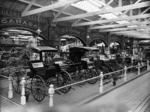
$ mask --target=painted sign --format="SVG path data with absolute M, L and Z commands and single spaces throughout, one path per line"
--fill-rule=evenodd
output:
M 21 12 L 20 11 L 12 10 L 2 7 L 0 7 L 0 15 L 3 17 L 11 17 L 20 18 L 28 20 L 38 21 L 39 18 L 39 21 L 44 23 L 47 22 L 46 18 L 42 17 L 38 17 L 37 15 L 33 15 L 24 17 L 21 17 Z
M 0 26 L 9 25 L 13 26 L 11 25 L 13 25 L 17 26 L 15 25 L 20 26 L 21 26 L 24 27 L 22 26 L 27 27 L 31 27 L 33 29 L 37 29 L 38 28 L 37 23 L 25 20 L 17 18 L 14 18 L 7 17 L 3 18 L 0 18 Z

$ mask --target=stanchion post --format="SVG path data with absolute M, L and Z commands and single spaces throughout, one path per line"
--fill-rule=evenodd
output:
M 124 69 L 124 82 L 128 81 L 127 80 L 127 66 L 125 66 Z
M 138 63 L 138 75 L 140 75 L 140 63 Z
M 21 85 L 22 85 L 21 91 L 22 89 L 21 94 L 21 105 L 25 105 L 26 103 L 25 88 L 25 86 L 26 80 L 25 82 L 25 77 L 22 77 Z
M 99 89 L 99 93 L 103 93 L 103 72 L 101 72 L 100 75 L 100 84 Z
M 131 59 L 132 67 L 133 65 L 134 59 L 132 55 Z
M 12 84 L 13 78 L 12 80 L 12 75 L 10 74 L 8 79 L 9 81 L 9 87 L 8 94 L 8 98 L 13 98 L 13 93 Z
M 50 99 L 49 100 L 49 107 L 53 107 L 54 104 L 53 103 L 54 90 L 54 85 L 51 84 L 49 90 L 48 91 Z
M 149 70 L 150 69 L 149 60 L 147 60 L 147 70 Z

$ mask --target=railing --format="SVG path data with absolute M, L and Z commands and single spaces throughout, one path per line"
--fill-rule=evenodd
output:
M 68 87 L 72 86 L 85 82 L 95 79 L 100 78 L 100 82 L 99 86 L 100 84 L 99 89 L 99 93 L 102 94 L 103 92 L 104 87 L 103 86 L 103 77 L 108 75 L 123 71 L 124 71 L 123 78 L 124 76 L 124 82 L 128 81 L 127 80 L 127 70 L 133 68 L 138 68 L 138 75 L 142 74 L 141 73 L 140 68 L 141 70 L 141 67 L 147 66 L 147 72 L 148 70 L 149 72 L 150 68 L 149 60 L 146 62 L 148 63 L 142 66 L 141 65 L 139 62 L 138 65 L 134 66 L 131 66 L 127 68 L 125 65 L 124 69 L 119 70 L 112 72 L 111 72 L 104 74 L 101 72 L 99 76 L 94 77 L 81 81 L 66 85 L 67 86 L 63 86 L 58 88 L 55 88 L 55 90 L 53 85 L 50 85 L 49 92 L 50 98 L 49 102 L 50 100 L 49 105 L 51 107 L 53 107 L 53 97 L 56 90 L 58 90 Z
M 104 91 L 103 92 L 104 87 L 103 78 L 104 77 L 108 75 L 114 74 L 118 72 L 124 72 L 124 74 L 122 74 L 124 79 L 124 82 L 128 81 L 127 80 L 127 70 L 133 68 L 138 68 L 138 74 L 139 76 L 141 72 L 140 69 L 141 67 L 146 66 L 147 66 L 147 71 L 149 71 L 150 69 L 149 59 L 146 64 L 142 66 L 138 63 L 138 65 L 134 66 L 126 67 L 125 65 L 124 69 L 119 70 L 112 72 L 108 72 L 110 73 L 103 74 L 103 72 L 101 72 L 99 76 L 94 77 L 81 81 L 69 84 L 68 85 L 57 88 L 54 88 L 54 86 L 52 84 L 50 85 L 48 90 L 49 96 L 49 107 L 53 107 L 54 106 L 53 103 L 53 99 L 55 91 L 58 90 L 68 87 L 78 85 L 76 84 L 81 84 L 81 83 L 96 79 L 100 79 L 99 88 L 99 92 L 101 95 Z M 21 105 L 25 105 L 26 103 L 25 88 L 26 81 L 24 76 L 23 78 L 22 76 L 21 86 L 22 84 L 21 88 L 22 86 L 21 91 L 21 102 L 20 100 Z M 3 77 L 8 78 L 9 83 L 8 98 L 13 98 L 12 82 L 13 81 L 12 76 L 11 74 L 9 77 L 7 77 L 3 76 Z

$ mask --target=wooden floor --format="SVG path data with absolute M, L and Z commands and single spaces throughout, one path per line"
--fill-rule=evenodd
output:
M 109 93 L 104 96 L 97 99 L 88 104 L 88 106 L 97 107 L 101 106 L 103 107 L 108 106 L 110 107 L 121 108 L 125 110 L 132 110 L 132 112 L 150 112 L 150 72 L 148 72 L 148 73 L 125 85 Z

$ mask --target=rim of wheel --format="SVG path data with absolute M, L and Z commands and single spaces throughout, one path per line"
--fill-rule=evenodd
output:
M 39 102 L 43 100 L 44 100 L 44 99 L 46 95 L 45 92 L 46 94 L 46 89 L 44 80 L 38 75 L 34 75 L 36 76 L 33 76 L 31 83 L 31 92 L 35 100 Z
M 89 77 L 89 78 L 96 77 L 97 76 L 97 72 L 94 70 L 90 70 L 89 74 L 90 72 Z M 98 78 L 95 79 L 91 80 L 88 81 L 89 84 L 95 84 L 97 82 Z M 93 74 L 94 74 L 94 75 L 93 76 Z
M 13 75 L 13 79 L 12 83 L 13 89 L 17 94 L 21 94 L 21 83 L 20 85 L 21 81 L 21 76 L 19 75 L 20 74 L 15 72 Z
M 57 86 L 59 87 L 67 85 L 71 83 L 72 81 L 70 76 L 67 72 L 61 71 L 63 72 L 60 72 L 57 78 Z M 71 87 L 70 85 L 69 87 L 67 87 L 59 90 L 62 91 L 60 92 L 66 93 L 70 91 Z

